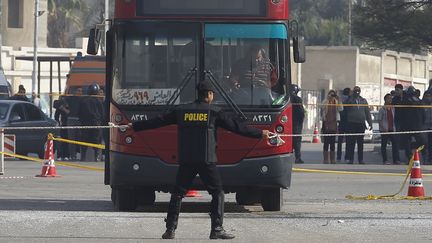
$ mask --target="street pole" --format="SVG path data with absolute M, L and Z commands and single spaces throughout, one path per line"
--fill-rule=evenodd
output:
M 37 82 L 37 62 L 38 56 L 37 52 L 38 46 L 38 27 L 39 7 L 39 0 L 35 0 L 34 13 L 34 30 L 33 57 L 33 62 L 32 81 L 32 92 L 35 92 L 36 94 Z
M 4 70 L 3 69 L 2 62 L 2 30 L 3 32 L 2 26 L 3 26 L 2 24 L 3 22 L 2 15 L 3 17 L 2 12 L 2 0 L 0 0 L 0 71 Z
M 108 31 L 109 27 L 109 22 L 106 20 L 109 19 L 109 0 L 105 0 L 105 10 L 104 17 L 105 27 L 104 44 L 104 52 L 101 54 L 105 56 L 106 54 L 106 32 Z
M 348 36 L 348 46 L 351 46 L 352 44 L 352 0 L 347 0 L 349 1 L 348 12 L 348 22 L 349 28 L 348 33 L 349 31 Z

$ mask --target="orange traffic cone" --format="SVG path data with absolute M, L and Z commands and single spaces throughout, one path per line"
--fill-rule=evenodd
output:
M 45 155 L 44 158 L 45 160 L 43 164 L 41 174 L 39 175 L 36 176 L 38 177 L 58 177 L 58 175 L 56 173 L 56 169 L 54 159 L 54 147 L 53 149 L 54 144 L 52 139 L 48 139 L 46 145 Z
M 318 127 L 319 126 L 315 125 L 314 132 L 313 131 L 314 137 L 313 135 L 312 143 L 320 143 L 320 139 L 318 135 L 319 134 Z
M 422 173 L 420 166 L 419 153 L 418 149 L 415 151 L 413 162 L 413 166 L 412 166 L 410 179 L 408 191 L 408 196 L 415 197 L 424 197 L 425 195 L 423 186 Z
M 185 196 L 186 197 L 198 197 L 201 195 L 199 195 L 197 190 L 188 190 Z

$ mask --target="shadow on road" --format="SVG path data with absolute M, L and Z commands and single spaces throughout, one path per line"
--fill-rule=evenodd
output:
M 44 199 L 0 199 L 0 210 L 32 211 L 83 211 L 106 212 L 115 212 L 111 201 L 95 200 L 66 200 Z M 210 206 L 210 202 L 183 202 L 181 211 L 185 213 L 204 213 L 209 212 Z M 259 211 L 261 211 L 261 207 L 255 206 L 246 208 L 235 203 L 225 203 L 225 212 L 238 213 L 249 213 Z M 168 207 L 168 202 L 156 202 L 155 205 L 149 206 L 140 206 L 137 208 L 137 212 L 142 212 L 165 213 Z
M 181 212 L 194 213 L 201 213 L 210 211 L 210 202 L 183 202 L 181 208 Z M 259 210 L 254 210 L 255 207 L 251 207 L 245 208 L 244 206 L 238 205 L 235 203 L 225 203 L 225 212 L 230 213 L 246 213 L 255 212 Z M 137 211 L 144 212 L 161 212 L 166 213 L 168 206 L 168 202 L 158 202 L 151 206 L 140 206 Z M 261 208 L 260 206 L 256 208 Z

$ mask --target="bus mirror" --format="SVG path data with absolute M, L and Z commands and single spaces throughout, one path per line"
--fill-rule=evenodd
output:
M 305 56 L 305 52 L 306 52 L 305 48 L 305 44 L 304 37 L 302 36 L 297 36 L 293 38 L 294 59 L 294 61 L 297 63 L 304 63 L 306 59 Z
M 90 28 L 89 38 L 87 48 L 87 53 L 91 55 L 97 55 L 99 49 L 100 41 L 100 30 L 96 29 L 97 28 L 92 28 L 91 30 Z

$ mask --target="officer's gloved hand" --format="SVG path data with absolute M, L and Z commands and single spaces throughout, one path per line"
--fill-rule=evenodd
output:
M 132 123 L 127 123 L 129 124 L 123 124 L 116 126 L 120 129 L 127 129 L 132 128 Z
M 262 130 L 262 136 L 264 139 L 268 139 L 272 134 L 269 130 Z

